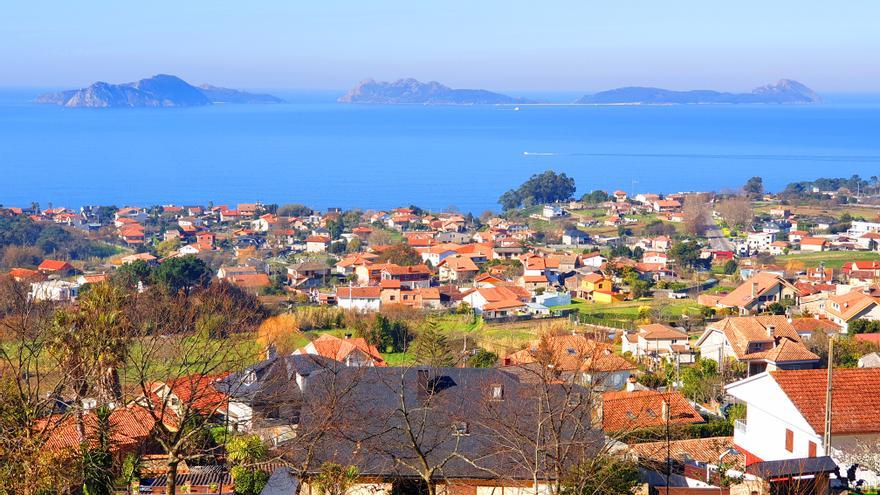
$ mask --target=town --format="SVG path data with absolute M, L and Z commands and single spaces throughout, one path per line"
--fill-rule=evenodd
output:
M 318 495 L 775 494 L 877 493 L 880 477 L 880 178 L 821 178 L 768 193 L 760 176 L 725 192 L 580 191 L 565 173 L 546 171 L 500 197 L 501 212 L 435 211 L 408 204 L 381 211 L 264 203 L 64 206 L 29 204 L 0 208 L 0 493 L 111 493 Z

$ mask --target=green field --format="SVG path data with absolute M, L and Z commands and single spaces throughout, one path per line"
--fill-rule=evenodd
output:
M 833 268 L 837 269 L 841 268 L 844 263 L 850 261 L 867 261 L 876 260 L 880 261 L 880 254 L 875 252 L 861 251 L 826 251 L 824 252 L 816 252 L 800 253 L 778 256 L 775 258 L 780 265 L 785 265 L 791 262 L 798 263 L 802 263 L 805 268 L 818 266 L 822 261 L 827 268 Z

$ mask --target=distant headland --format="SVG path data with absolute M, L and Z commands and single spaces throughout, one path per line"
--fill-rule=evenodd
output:
M 512 104 L 535 103 L 528 100 L 480 89 L 454 89 L 435 81 L 424 83 L 411 78 L 391 82 L 377 81 L 369 79 L 363 81 L 337 100 L 342 103 L 387 104 L 458 105 Z
M 783 79 L 774 84 L 767 85 L 756 88 L 749 93 L 731 93 L 706 90 L 676 91 L 658 88 L 646 87 L 627 87 L 614 89 L 585 96 L 577 100 L 576 104 L 739 104 L 810 104 L 821 103 L 821 98 L 812 90 L 799 82 L 787 79 Z
M 242 91 L 208 85 L 194 86 L 173 75 L 161 74 L 131 83 L 115 84 L 96 82 L 86 88 L 43 94 L 35 98 L 37 103 L 53 104 L 74 108 L 130 108 L 153 107 L 188 107 L 205 106 L 220 103 L 258 104 L 275 103 L 284 103 L 282 99 L 270 95 L 249 93 Z
M 822 101 L 818 94 L 806 86 L 794 80 L 782 79 L 776 83 L 758 87 L 748 93 L 735 93 L 703 90 L 678 91 L 649 87 L 622 87 L 584 96 L 567 104 L 590 105 L 657 105 L 680 104 L 814 104 Z M 461 105 L 501 105 L 538 104 L 543 102 L 510 96 L 481 89 L 454 89 L 435 81 L 424 83 L 412 78 L 390 82 L 378 81 L 371 79 L 364 80 L 336 101 L 343 103 L 380 104 Z

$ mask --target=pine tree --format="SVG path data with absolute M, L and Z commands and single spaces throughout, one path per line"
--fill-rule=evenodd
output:
M 450 367 L 455 365 L 456 361 L 456 357 L 446 337 L 440 330 L 436 319 L 430 318 L 416 338 L 413 344 L 413 349 L 417 364 L 435 367 Z

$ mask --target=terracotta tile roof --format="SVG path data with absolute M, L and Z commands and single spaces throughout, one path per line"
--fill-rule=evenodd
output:
M 680 392 L 661 392 L 653 390 L 638 390 L 636 391 L 607 392 L 602 394 L 602 415 L 603 429 L 610 432 L 629 431 L 646 428 L 660 427 L 667 423 L 663 413 L 665 404 L 669 405 L 670 424 L 688 424 L 704 422 L 699 414 Z
M 457 272 L 475 272 L 479 270 L 477 266 L 469 256 L 458 254 L 445 257 L 438 266 L 444 266 L 448 269 Z
M 367 343 L 365 339 L 358 337 L 341 339 L 326 332 L 311 343 L 318 355 L 332 359 L 343 363 L 349 355 L 357 350 L 365 354 L 371 358 L 376 366 L 386 366 L 385 362 L 377 348 Z M 294 351 L 295 354 L 309 354 L 306 350 L 307 346 Z
M 880 347 L 880 334 L 857 334 L 853 337 L 859 341 L 872 343 L 879 347 Z
M 765 359 L 772 362 L 801 361 L 810 361 L 820 359 L 816 355 L 806 349 L 801 342 L 797 329 L 783 316 L 752 316 L 748 317 L 729 317 L 709 325 L 707 329 L 722 331 L 738 359 L 743 360 Z M 763 350 L 750 352 L 750 343 L 770 348 Z
M 59 271 L 68 270 L 72 268 L 70 264 L 66 261 L 54 260 L 47 260 L 42 261 L 38 267 L 38 270 L 43 271 Z
M 688 336 L 686 332 L 658 323 L 644 325 L 639 327 L 641 336 L 647 340 L 659 340 L 680 339 L 687 340 Z
M 325 244 L 330 243 L 331 239 L 327 236 L 315 235 L 311 236 L 309 236 L 304 240 L 308 243 L 323 243 Z
M 639 457 L 639 461 L 648 461 L 665 463 L 667 458 L 667 446 L 669 458 L 681 461 L 686 457 L 699 462 L 717 464 L 719 457 L 733 447 L 733 437 L 710 437 L 706 438 L 679 440 L 672 441 L 668 443 L 664 441 L 641 443 L 630 445 L 630 451 Z M 735 455 L 726 455 L 725 462 L 735 461 L 741 467 L 745 467 L 745 457 L 742 453 Z
M 800 241 L 801 246 L 808 245 L 819 246 L 827 244 L 828 240 L 823 238 L 807 237 L 803 237 Z
M 113 410 L 110 416 L 110 422 L 112 434 L 112 444 L 115 449 L 122 449 L 145 442 L 151 437 L 153 428 L 157 424 L 148 409 L 142 406 L 133 404 L 126 407 Z M 68 451 L 77 453 L 81 450 L 75 416 L 71 414 L 63 417 L 55 416 L 37 422 L 34 429 L 39 430 L 45 429 L 50 432 L 44 448 L 50 451 Z M 93 411 L 84 416 L 87 438 L 95 438 L 97 425 L 97 418 Z M 167 426 L 174 428 L 176 424 L 176 417 L 169 410 L 163 417 L 163 421 Z M 46 427 L 47 422 L 57 421 L 57 423 Z
M 41 279 L 45 278 L 44 275 L 37 270 L 33 270 L 24 268 L 12 268 L 8 275 L 18 281 L 34 279 Z
M 414 291 L 424 300 L 441 300 L 440 289 L 435 287 L 433 288 L 418 288 Z
M 862 369 L 838 369 L 834 371 L 833 378 L 832 407 L 832 434 L 880 433 L 880 401 L 868 399 L 880 396 L 880 368 L 864 368 Z M 816 433 L 824 431 L 827 374 L 827 370 L 795 370 L 770 372 L 773 378 L 797 408 Z
M 267 274 L 263 273 L 256 273 L 252 274 L 238 274 L 227 277 L 227 280 L 240 287 L 247 288 L 258 288 L 267 287 L 272 284 L 271 280 Z
M 426 275 L 430 275 L 431 271 L 426 265 L 422 264 L 407 266 L 402 266 L 391 263 L 387 263 L 381 267 L 381 271 L 385 272 L 393 276 L 398 276 L 414 274 Z
M 800 333 L 813 332 L 813 331 L 822 330 L 826 332 L 838 332 L 842 329 L 839 326 L 827 319 L 809 318 L 796 318 L 791 321 L 793 327 Z
M 381 288 L 377 286 L 371 286 L 367 287 L 338 287 L 336 290 L 337 299 L 378 299 L 380 296 Z
M 210 375 L 193 374 L 185 376 L 166 382 L 155 382 L 152 387 L 152 391 L 157 391 L 164 386 L 175 396 L 179 399 L 181 405 L 186 405 L 199 412 L 209 415 L 225 410 L 227 397 L 215 387 L 216 383 L 228 374 Z
M 524 307 L 525 303 L 521 302 L 520 300 L 514 299 L 507 299 L 499 301 L 490 302 L 483 305 L 482 310 L 487 311 L 492 311 L 496 310 L 517 308 Z
M 753 301 L 756 297 L 759 297 L 774 287 L 780 284 L 793 287 L 780 276 L 777 274 L 769 272 L 759 272 L 744 282 L 720 300 L 719 304 L 728 307 L 742 307 L 747 305 Z M 755 287 L 755 296 L 752 295 L 753 284 L 757 284 Z
M 549 359 L 556 369 L 564 371 L 612 372 L 635 369 L 635 365 L 613 352 L 613 348 L 609 345 L 592 340 L 579 335 L 563 335 L 549 338 L 547 351 L 552 353 Z M 520 365 L 533 363 L 540 359 L 539 354 L 544 350 L 540 347 L 542 341 L 537 340 L 532 342 L 528 348 L 509 355 L 504 360 L 511 365 Z
M 824 309 L 830 314 L 838 317 L 846 321 L 848 321 L 856 317 L 861 313 L 874 305 L 880 304 L 879 300 L 858 290 L 852 290 L 844 295 L 835 295 L 829 296 Z
M 401 283 L 399 280 L 387 279 L 385 280 L 381 280 L 379 286 L 383 289 L 401 289 Z

